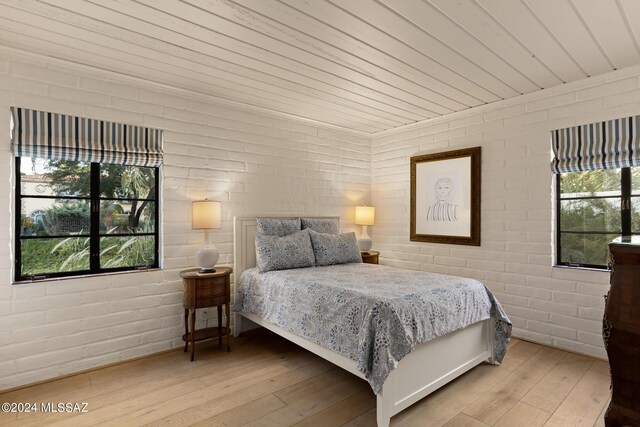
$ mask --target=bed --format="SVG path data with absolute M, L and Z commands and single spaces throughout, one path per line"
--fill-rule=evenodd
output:
M 242 276 L 242 286 L 234 285 L 234 302 L 238 310 L 234 312 L 233 332 L 236 337 L 243 331 L 259 325 L 272 331 L 369 382 L 377 396 L 377 424 L 381 427 L 388 426 L 391 417 L 485 360 L 493 364 L 504 357 L 510 326 L 499 305 L 482 285 L 470 279 L 433 275 L 435 281 L 453 281 L 456 287 L 476 289 L 467 299 L 478 298 L 477 287 L 481 286 L 485 296 L 491 299 L 491 314 L 471 311 L 461 320 L 446 321 L 446 314 L 439 332 L 432 333 L 437 337 L 422 336 L 416 341 L 420 344 L 403 342 L 403 330 L 398 333 L 378 334 L 376 340 L 386 341 L 386 349 L 399 353 L 384 357 L 382 362 L 364 349 L 347 345 L 357 339 L 349 336 L 349 324 L 353 317 L 362 316 L 362 310 L 350 310 L 348 305 L 340 305 L 345 298 L 358 298 L 357 308 L 370 299 L 375 305 L 376 289 L 370 291 L 359 282 L 356 277 L 369 277 L 370 286 L 382 291 L 384 301 L 396 301 L 393 307 L 386 303 L 376 305 L 374 311 L 381 307 L 403 316 L 403 312 L 425 308 L 416 306 L 424 303 L 422 296 L 417 296 L 410 283 L 426 273 L 368 264 L 348 264 L 337 266 L 311 267 L 258 274 L 256 270 L 255 239 L 257 223 L 255 217 L 234 218 L 234 236 L 235 282 L 239 283 Z M 305 322 L 306 316 L 313 320 L 313 311 L 319 309 L 304 302 L 312 300 L 330 300 L 332 306 L 342 307 L 328 317 L 337 319 L 316 328 L 326 332 L 320 337 L 306 330 L 315 322 Z M 270 299 L 271 294 L 291 299 L 297 294 L 301 299 L 292 305 L 304 311 L 290 315 L 300 320 L 295 322 L 287 321 L 286 316 L 293 309 L 291 304 L 284 310 Z M 396 276 L 404 278 L 393 286 L 383 286 Z M 434 285 L 424 292 L 441 293 L 443 288 Z M 376 324 L 369 316 L 366 324 Z M 304 292 L 314 292 L 312 298 Z

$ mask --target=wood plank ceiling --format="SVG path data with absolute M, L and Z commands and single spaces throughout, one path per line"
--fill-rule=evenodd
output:
M 360 131 L 373 133 L 531 92 L 640 63 L 640 0 L 133 0 L 0 0 L 0 44 L 96 67 L 222 98 Z

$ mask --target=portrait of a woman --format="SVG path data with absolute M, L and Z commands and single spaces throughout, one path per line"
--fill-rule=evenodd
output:
M 457 220 L 457 205 L 449 203 L 450 198 L 453 191 L 453 182 L 450 178 L 444 177 L 437 180 L 434 187 L 436 199 L 436 202 L 428 207 L 427 212 L 427 221 L 445 221 L 449 222 Z

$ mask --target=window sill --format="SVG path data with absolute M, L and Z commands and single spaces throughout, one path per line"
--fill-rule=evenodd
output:
M 52 282 L 80 279 L 95 278 L 100 277 L 120 275 L 124 275 L 142 273 L 162 271 L 162 268 L 158 267 L 157 268 L 153 268 L 138 270 L 132 270 L 103 273 L 80 275 L 75 276 L 55 277 L 41 279 L 29 280 L 13 281 L 11 285 L 33 284 L 37 283 Z
M 576 266 L 562 265 L 553 265 L 552 267 L 554 268 L 566 270 L 579 270 L 584 271 L 597 272 L 609 274 L 610 273 L 610 269 L 604 269 L 589 267 Z

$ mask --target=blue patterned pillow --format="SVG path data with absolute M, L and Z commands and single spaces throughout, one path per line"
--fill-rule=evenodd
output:
M 255 236 L 257 267 L 261 273 L 275 270 L 279 270 L 315 266 L 315 258 L 308 230 L 303 230 L 283 237 L 263 235 L 259 234 Z
M 319 233 L 332 234 L 336 235 L 339 234 L 339 220 L 330 218 L 301 218 L 302 229 L 310 229 Z
M 264 218 L 259 217 L 257 219 L 257 230 L 260 234 L 272 236 L 279 236 L 281 237 L 295 233 L 302 229 L 300 218 L 290 219 Z
M 362 260 L 355 233 L 353 232 L 336 235 L 332 234 L 318 233 L 312 230 L 309 230 L 317 267 L 336 264 L 357 263 L 362 263 Z

